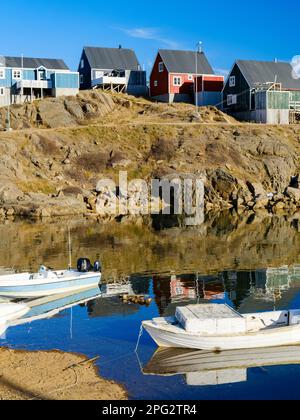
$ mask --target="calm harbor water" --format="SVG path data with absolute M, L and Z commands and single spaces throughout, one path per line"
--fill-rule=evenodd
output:
M 215 368 L 216 355 L 209 355 L 204 368 L 198 356 L 185 351 L 179 358 L 176 352 L 156 353 L 156 346 L 144 332 L 137 353 L 135 349 L 142 320 L 158 316 L 173 315 L 177 306 L 193 303 L 226 302 L 242 313 L 280 309 L 300 309 L 300 244 L 299 221 L 294 218 L 255 218 L 241 219 L 222 214 L 222 217 L 208 219 L 204 226 L 194 229 L 170 229 L 156 232 L 151 229 L 128 225 L 103 225 L 87 220 L 40 222 L 35 223 L 16 221 L 0 225 L 0 265 L 3 269 L 36 270 L 40 264 L 63 269 L 68 261 L 66 225 L 71 224 L 74 263 L 78 257 L 101 258 L 103 265 L 105 286 L 77 294 L 37 301 L 20 325 L 10 327 L 0 341 L 0 345 L 16 349 L 37 350 L 58 350 L 82 353 L 90 357 L 100 356 L 97 363 L 101 375 L 125 385 L 131 399 L 261 399 L 300 398 L 300 347 L 293 350 L 291 364 L 285 365 L 278 360 L 274 365 L 274 352 L 265 354 L 263 363 L 246 362 L 241 366 L 238 362 L 245 355 L 223 354 L 222 367 Z M 152 296 L 153 300 L 150 306 L 124 304 L 118 296 L 125 291 Z M 250 359 L 260 360 L 259 349 Z M 118 283 L 117 288 L 110 285 L 112 281 Z

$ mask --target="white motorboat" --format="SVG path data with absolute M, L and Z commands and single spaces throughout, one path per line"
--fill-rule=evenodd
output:
M 227 305 L 215 304 L 207 305 L 193 305 L 177 309 L 175 317 L 163 318 L 157 318 L 150 321 L 144 321 L 143 326 L 159 347 L 167 347 L 219 351 L 239 349 L 247 349 L 286 346 L 300 344 L 300 310 L 288 311 L 279 311 L 242 315 L 235 311 Z
M 0 335 L 2 335 L 6 330 L 12 321 L 13 321 L 20 318 L 26 314 L 29 310 L 30 309 L 27 305 L 23 304 L 9 303 L 1 303 L 0 306 Z
M 300 364 L 300 346 L 289 346 L 287 347 L 281 347 L 258 349 L 232 350 L 221 352 L 212 352 L 200 350 L 182 349 L 158 349 L 151 360 L 143 370 L 143 374 L 147 375 L 164 376 L 168 376 L 185 375 L 187 384 L 191 386 L 202 386 L 230 384 L 247 381 L 247 370 L 253 368 L 260 367 L 292 365 Z
M 92 267 L 88 259 L 79 259 L 77 266 L 77 270 L 71 269 L 59 271 L 55 271 L 42 266 L 37 274 L 26 273 L 0 276 L 0 296 L 16 299 L 17 298 L 32 298 L 65 293 L 80 290 L 99 285 L 101 282 L 101 268 L 99 262 L 95 262 L 94 266 Z

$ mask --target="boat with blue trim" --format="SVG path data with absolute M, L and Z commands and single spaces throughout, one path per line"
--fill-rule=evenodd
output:
M 70 268 L 66 270 L 57 271 L 41 266 L 38 272 L 33 274 L 29 273 L 25 273 L 0 276 L 0 296 L 7 297 L 14 299 L 31 298 L 55 295 L 89 288 L 100 284 L 102 276 L 100 263 L 97 260 L 92 267 L 89 259 L 85 258 L 78 259 L 77 269 Z

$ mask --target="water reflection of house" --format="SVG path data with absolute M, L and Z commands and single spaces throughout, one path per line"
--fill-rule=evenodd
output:
M 255 272 L 249 273 L 249 296 L 240 302 L 238 306 L 238 309 L 243 312 L 248 312 L 254 309 L 258 311 L 270 310 L 270 308 L 283 309 L 289 307 L 294 298 L 300 291 L 300 270 L 298 265 L 289 267 L 269 268 L 265 270 L 260 270 Z
M 161 276 L 154 276 L 153 281 L 153 286 L 156 303 L 162 316 L 173 312 L 177 306 L 196 303 L 200 303 L 201 301 L 222 300 L 231 299 L 231 291 L 227 290 L 224 278 L 222 274 L 214 276 L 200 276 L 196 274 L 183 274 L 185 275 Z
M 155 299 L 161 315 L 173 315 L 177 306 L 199 303 L 204 303 L 210 300 L 221 300 L 232 305 L 243 312 L 247 311 L 260 310 L 269 310 L 276 306 L 276 308 L 284 308 L 288 306 L 300 289 L 300 266 L 296 265 L 292 267 L 269 268 L 264 270 L 237 272 L 230 271 L 208 276 L 200 276 L 196 274 L 167 276 L 154 276 L 153 281 Z
M 290 274 L 289 267 L 281 267 L 279 268 L 270 268 L 261 272 L 260 273 L 263 281 L 261 285 L 257 285 L 253 293 L 258 299 L 269 301 L 276 301 L 281 299 L 282 295 L 285 291 L 289 290 L 291 285 L 291 279 Z
M 242 305 L 244 301 L 250 298 L 256 300 L 260 300 L 268 302 L 273 302 L 281 299 L 283 293 L 285 293 L 290 287 L 290 279 L 286 268 L 278 269 L 270 269 L 263 270 L 238 272 L 236 274 L 237 278 L 236 287 L 236 298 L 234 302 L 235 306 L 238 308 Z
M 185 274 L 175 275 L 156 275 L 152 278 L 133 276 L 129 282 L 130 290 L 114 291 L 110 295 L 116 295 L 124 293 L 150 295 L 150 285 L 152 279 L 154 299 L 161 316 L 175 315 L 176 307 L 190 304 L 203 303 L 210 301 L 223 301 L 242 312 L 251 312 L 255 310 L 268 311 L 275 307 L 279 309 L 288 307 L 295 296 L 300 290 L 300 264 L 292 267 L 270 268 L 263 270 L 237 272 L 233 271 L 227 271 L 212 275 Z M 89 304 L 89 312 L 91 316 L 104 316 L 114 314 L 129 314 L 137 311 L 139 307 L 123 305 L 118 297 L 109 299 L 107 304 L 102 301 Z

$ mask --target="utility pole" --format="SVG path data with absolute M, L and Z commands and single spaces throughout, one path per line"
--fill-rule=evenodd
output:
M 195 61 L 196 59 L 196 72 L 195 89 L 195 101 L 196 111 L 198 114 L 198 57 L 201 52 L 202 54 L 202 43 L 203 42 L 199 41 L 196 46 Z
M 11 122 L 10 113 L 11 97 L 11 93 L 10 91 L 9 98 L 9 102 L 7 108 L 7 112 L 6 125 L 6 129 L 7 131 L 11 131 Z
M 24 60 L 24 55 L 22 52 L 21 57 L 21 69 L 22 67 L 21 76 L 21 102 L 22 104 L 23 94 L 24 94 L 23 87 L 23 76 Z
M 11 131 L 11 121 L 10 114 L 11 96 L 11 88 L 9 88 L 9 97 L 7 106 L 7 110 L 6 121 L 5 120 L 6 126 L 6 131 Z M 5 65 L 6 65 L 5 61 L 5 57 L 0 56 L 0 69 L 3 68 L 5 69 Z

